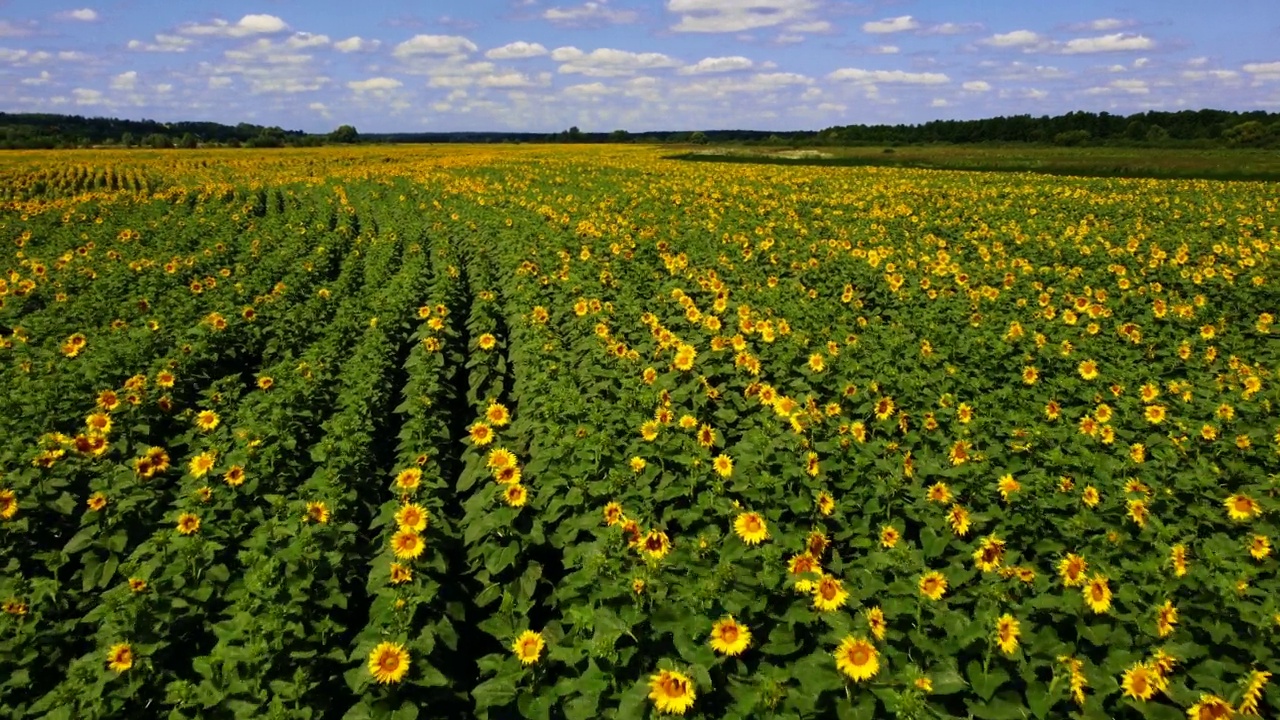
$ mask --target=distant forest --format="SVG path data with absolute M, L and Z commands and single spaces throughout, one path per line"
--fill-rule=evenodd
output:
M 210 122 L 163 123 L 150 120 L 129 120 L 48 114 L 0 114 L 0 149 L 45 149 L 111 146 L 165 148 L 228 147 L 270 148 L 360 143 L 619 143 L 725 143 L 802 146 L 839 146 L 1007 143 L 1071 146 L 1108 145 L 1168 147 L 1233 147 L 1280 148 L 1280 113 L 1207 110 L 1145 113 L 1124 116 L 1106 113 L 1074 112 L 1058 116 L 1021 115 L 974 120 L 941 120 L 911 125 L 840 125 L 817 131 L 777 132 L 742 130 L 667 131 L 655 132 L 584 132 L 575 127 L 553 134 L 505 132 L 438 132 L 363 134 L 346 124 L 327 134 L 315 134 L 242 123 L 233 126 Z

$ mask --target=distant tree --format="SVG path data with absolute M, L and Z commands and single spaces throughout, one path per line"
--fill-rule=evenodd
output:
M 1275 139 L 1274 128 L 1266 126 L 1261 121 L 1252 120 L 1226 128 L 1222 136 L 1229 145 L 1240 147 L 1260 147 L 1268 145 Z
M 1148 128 L 1145 139 L 1151 143 L 1162 143 L 1170 139 L 1170 134 L 1165 128 L 1160 125 L 1153 125 Z
M 708 144 L 708 136 L 702 131 L 696 131 L 688 136 L 688 142 L 696 144 Z
M 152 133 L 147 136 L 144 143 L 147 147 L 155 149 L 167 149 L 172 147 L 172 142 L 168 135 L 161 133 Z
M 609 141 L 615 143 L 623 143 L 628 142 L 630 135 L 625 129 L 618 129 L 609 134 Z
M 188 132 L 183 134 L 178 143 L 178 147 L 185 149 L 193 149 L 197 148 L 199 144 L 198 140 L 194 134 Z
M 580 142 L 582 139 L 582 134 L 580 130 L 577 126 L 571 126 L 566 133 L 566 139 L 570 142 Z
M 1053 141 L 1055 145 L 1066 146 L 1079 146 L 1089 141 L 1093 137 L 1089 131 L 1080 129 L 1061 132 L 1054 135 Z
M 329 141 L 334 143 L 347 144 L 352 144 L 358 142 L 359 136 L 355 126 L 344 124 L 335 129 L 329 136 Z
M 1148 130 L 1147 126 L 1141 120 L 1132 120 L 1126 128 L 1125 135 L 1127 139 L 1135 141 L 1142 140 L 1146 137 Z
M 126 147 L 134 147 L 137 143 L 137 142 L 132 132 L 125 132 L 121 135 L 120 142 Z

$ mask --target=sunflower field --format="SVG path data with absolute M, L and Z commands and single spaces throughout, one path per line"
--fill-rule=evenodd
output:
M 251 154 L 237 151 L 8 153 L 0 167 L 0 718 L 531 718 L 1184 718 L 1280 717 L 1280 525 L 1280 197 L 1274 184 L 679 163 L 646 147 L 354 148 Z

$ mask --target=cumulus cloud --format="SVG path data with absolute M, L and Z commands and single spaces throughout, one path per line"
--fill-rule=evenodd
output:
M 126 71 L 115 76 L 111 79 L 110 88 L 117 90 L 131 90 L 135 89 L 137 83 L 138 75 L 137 71 Z
M 632 75 L 642 70 L 677 67 L 681 64 L 678 60 L 664 54 L 651 52 L 639 53 L 607 48 L 602 48 L 586 53 L 576 47 L 568 46 L 555 49 L 550 55 L 553 60 L 560 63 L 559 72 L 563 74 L 580 74 L 593 77 L 604 77 Z
M 1010 32 L 995 34 L 981 41 L 981 44 L 993 47 L 1028 47 L 1042 44 L 1045 40 L 1038 33 L 1028 30 L 1015 30 Z
M 1104 32 L 1110 30 L 1115 30 L 1131 26 L 1135 24 L 1133 21 L 1113 18 L 1100 18 L 1088 22 L 1078 23 L 1068 26 L 1070 30 L 1081 31 L 1091 31 Z
M 907 31 L 916 29 L 921 25 L 912 16 L 907 15 L 867 22 L 862 25 L 863 32 L 878 34 L 883 34 Z
M 351 81 L 346 84 L 348 88 L 358 93 L 374 91 L 387 91 L 402 87 L 403 83 L 397 79 L 386 77 L 374 77 L 365 80 Z
M 542 44 L 517 41 L 486 51 L 485 56 L 490 59 L 499 60 L 524 59 L 541 56 L 548 54 L 548 50 Z
M 596 97 L 616 92 L 616 90 L 598 81 L 593 83 L 572 85 L 564 88 L 561 93 L 574 97 Z
M 90 8 L 82 8 L 61 12 L 56 15 L 57 19 L 65 20 L 87 22 L 92 22 L 99 19 L 99 14 L 94 10 Z
M 178 31 L 180 34 L 199 36 L 244 37 L 259 34 L 272 34 L 282 32 L 288 29 L 288 25 L 280 18 L 272 15 L 262 14 L 250 14 L 244 16 L 234 24 L 224 20 L 216 19 L 207 24 L 191 23 L 181 26 Z
M 931 26 L 923 31 L 926 35 L 955 35 L 981 31 L 984 26 L 980 23 L 960 23 L 946 22 Z
M 483 88 L 502 89 L 515 89 L 545 86 L 550 84 L 551 77 L 550 73 L 540 73 L 534 77 L 515 71 L 504 71 L 482 76 L 477 80 L 476 85 Z
M 51 74 L 47 71 L 41 71 L 38 76 L 24 78 L 20 81 L 23 85 L 32 86 L 40 86 L 47 85 L 53 79 Z
M 639 16 L 635 11 L 615 9 L 608 6 L 607 0 L 588 1 L 580 6 L 549 8 L 542 13 L 543 18 L 553 23 L 568 26 L 598 25 L 609 24 L 624 24 L 634 22 Z
M 1250 74 L 1256 81 L 1263 81 L 1280 80 L 1280 61 L 1275 62 L 1259 63 L 1249 63 L 1242 66 L 1243 71 Z
M 1061 48 L 1061 52 L 1065 54 L 1080 54 L 1125 51 L 1146 50 L 1156 47 L 1154 41 L 1142 35 L 1116 33 L 1097 37 L 1072 39 L 1066 42 Z
M 72 94 L 75 99 L 74 102 L 78 105 L 96 105 L 103 104 L 104 96 L 101 91 L 93 89 L 79 88 L 72 89 Z
M 419 34 L 408 40 L 396 45 L 393 51 L 394 56 L 402 59 L 417 56 L 461 56 L 477 51 L 479 47 L 467 38 L 459 36 Z
M 340 52 L 344 53 L 367 52 L 375 50 L 381 45 L 381 41 L 367 39 L 357 36 L 353 36 L 334 43 L 334 48 Z
M 884 84 L 937 85 L 949 83 L 950 79 L 947 75 L 941 73 L 925 72 L 920 73 L 897 70 L 870 70 L 855 68 L 841 68 L 827 75 L 827 79 L 834 81 L 845 81 L 860 84 Z
M 740 56 L 730 56 L 728 57 L 711 57 L 705 58 L 692 65 L 681 68 L 678 72 L 683 75 L 691 75 L 737 71 L 752 68 L 754 64 L 750 59 Z
M 29 24 L 25 26 L 15 24 L 7 20 L 0 19 L 0 38 L 9 37 L 26 37 L 34 32 L 33 24 Z
M 154 38 L 154 42 L 147 42 L 136 40 L 130 40 L 125 47 L 131 50 L 149 52 L 184 52 L 195 43 L 191 40 L 177 35 L 157 34 Z
M 967 81 L 962 84 L 963 90 L 971 92 L 988 92 L 993 88 L 988 82 L 979 80 L 977 81 Z
M 816 0 L 732 0 L 667 0 L 667 10 L 680 16 L 680 21 L 671 28 L 678 32 L 740 32 L 762 28 L 813 21 L 811 14 L 817 7 Z

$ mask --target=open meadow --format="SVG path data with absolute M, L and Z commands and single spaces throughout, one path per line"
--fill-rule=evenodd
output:
M 10 152 L 0 164 L 0 718 L 655 718 L 1229 718 L 1280 714 L 1280 559 L 1280 324 L 1280 195 L 1276 184 L 672 161 L 661 147 L 416 146 L 277 150 Z

